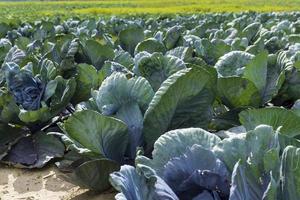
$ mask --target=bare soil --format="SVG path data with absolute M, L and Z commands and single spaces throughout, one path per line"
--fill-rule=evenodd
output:
M 85 189 L 82 189 L 77 186 L 71 184 L 59 178 L 60 172 L 53 166 L 40 169 L 36 170 L 21 169 L 0 165 L 0 200 L 114 200 L 115 193 L 111 191 L 105 193 L 100 195 L 95 194 Z

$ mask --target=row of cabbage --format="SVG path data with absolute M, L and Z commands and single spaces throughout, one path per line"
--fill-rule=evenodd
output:
M 58 168 L 63 171 L 65 179 L 80 186 L 101 192 L 113 187 L 120 192 L 115 199 L 141 200 L 154 199 L 215 200 L 300 199 L 300 143 L 298 139 L 300 134 L 300 93 L 300 13 L 241 13 L 237 14 L 212 14 L 169 17 L 136 17 L 101 19 L 72 19 L 64 21 L 56 19 L 14 24 L 0 23 L 0 159 L 2 163 L 24 168 L 41 168 L 54 159 Z

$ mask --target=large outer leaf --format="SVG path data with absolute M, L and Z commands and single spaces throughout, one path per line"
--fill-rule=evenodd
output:
M 122 106 L 117 112 L 115 116 L 117 118 L 121 120 L 128 126 L 129 134 L 129 143 L 127 151 L 127 156 L 128 156 L 133 159 L 135 158 L 137 147 L 141 146 L 143 142 L 142 132 L 143 126 L 143 114 L 140 109 L 137 103 L 129 103 L 127 104 Z
M 31 40 L 29 38 L 25 37 L 22 36 L 22 37 L 17 38 L 15 42 L 15 45 L 22 50 L 25 51 L 27 50 L 27 46 L 30 44 Z
M 281 126 L 280 133 L 285 135 L 289 137 L 294 137 L 300 134 L 300 117 L 298 116 L 293 112 L 289 110 L 282 108 L 277 107 L 273 107 L 271 108 L 253 109 L 242 111 L 239 116 L 240 116 L 240 120 L 247 130 L 251 130 L 255 128 L 257 126 L 261 124 L 266 124 L 271 126 L 275 129 L 276 129 Z
M 77 81 L 75 94 L 74 95 L 72 99 L 73 102 L 77 103 L 88 100 L 91 96 L 91 90 L 94 89 L 98 88 L 100 84 L 100 77 L 95 67 L 85 64 L 80 64 L 78 65 L 77 66 L 77 74 L 76 81 Z
M 113 73 L 111 76 L 104 80 L 98 92 L 96 99 L 97 104 L 99 109 L 103 113 L 110 113 L 109 108 L 113 107 L 117 110 L 111 113 L 115 113 L 122 105 L 127 105 L 125 104 L 135 102 L 138 104 L 142 111 L 146 111 L 151 100 L 153 96 L 153 91 L 147 80 L 142 77 L 136 77 L 128 79 L 125 74 L 119 73 Z M 112 114 L 107 114 L 110 115 Z
M 179 46 L 181 47 L 177 47 L 168 51 L 167 53 L 166 51 L 166 55 L 173 56 L 174 56 L 181 59 L 181 60 L 188 61 L 188 60 L 193 58 L 193 48 L 189 47 L 185 47 Z
M 5 38 L 1 38 L 0 41 L 0 66 L 4 60 L 6 56 L 6 55 L 12 47 L 12 46 L 11 42 L 7 39 Z M 1 80 L 1 74 L 0 76 L 0 82 Z
M 40 76 L 42 81 L 45 82 L 47 82 L 51 80 L 55 79 L 58 73 L 56 72 L 58 71 L 56 67 L 55 66 L 54 62 L 46 58 L 39 61 L 38 65 L 33 65 L 32 68 L 32 72 L 34 76 L 38 75 Z
M 280 100 L 287 100 L 292 99 L 290 100 L 295 100 L 300 98 L 299 85 L 300 87 L 300 73 L 299 69 L 293 68 L 285 71 L 285 77 L 286 75 L 285 81 L 279 93 L 281 93 Z
M 107 45 L 103 45 L 98 42 L 95 40 L 88 40 L 83 43 L 83 50 L 84 54 L 88 57 L 89 61 L 89 63 L 93 65 L 95 68 L 99 70 L 102 66 L 106 60 L 111 60 L 113 59 L 115 55 L 113 49 Z
M 0 121 L 3 122 L 7 123 L 10 122 L 18 123 L 19 121 L 18 117 L 19 109 L 19 108 L 14 99 L 14 98 L 7 89 L 7 88 L 4 87 L 0 89 Z
M 282 197 L 283 199 L 296 200 L 300 199 L 300 167 L 299 163 L 300 157 L 300 149 L 292 146 L 289 146 L 284 149 L 283 155 L 282 153 L 281 170 L 282 191 Z
M 240 160 L 235 164 L 232 175 L 232 183 L 229 200 L 274 200 L 280 199 L 277 193 L 279 186 L 278 182 L 272 177 L 272 172 L 268 172 L 265 174 L 259 170 L 258 165 L 254 164 L 250 162 L 243 162 Z M 260 176 L 257 176 L 257 173 L 261 173 Z M 280 165 L 276 163 L 278 167 Z M 274 172 L 277 173 L 277 171 Z
M 74 38 L 74 36 L 70 34 L 62 34 L 55 36 L 55 43 L 51 49 L 47 50 L 48 49 L 43 49 L 45 47 L 44 44 L 48 44 L 47 42 L 34 44 L 32 45 L 39 45 L 43 47 L 38 47 L 38 48 L 42 48 L 42 52 L 43 51 L 45 51 L 46 55 L 44 56 L 50 60 L 58 64 L 60 70 L 64 71 L 72 69 L 75 67 L 75 54 L 78 52 L 79 46 L 78 38 Z M 36 51 L 33 49 L 37 47 L 32 46 L 31 52 L 32 51 Z M 42 38 L 38 39 L 42 41 Z
M 263 93 L 265 86 L 266 88 L 267 74 L 267 69 L 268 53 L 265 51 L 263 51 L 263 52 L 255 56 L 246 66 L 244 73 L 244 77 L 251 81 L 261 93 Z
M 35 144 L 35 150 L 37 151 L 38 159 L 34 166 L 30 166 L 33 168 L 40 168 L 44 166 L 51 160 L 55 158 L 59 158 L 63 157 L 65 151 L 65 147 L 63 143 L 56 137 L 52 135 L 48 135 L 45 133 L 41 132 L 39 133 L 34 135 L 33 137 Z
M 247 154 L 245 137 L 246 139 L 246 134 L 239 134 L 239 135 L 232 137 L 226 138 L 219 143 L 219 144 L 215 146 L 213 150 L 217 157 L 221 159 L 226 165 L 230 171 L 232 171 L 236 162 L 240 159 L 245 160 L 246 160 Z
M 270 91 L 266 90 L 267 86 L 267 67 L 268 55 L 266 51 L 265 51 L 255 56 L 252 60 L 252 55 L 244 52 L 236 51 L 227 54 L 219 60 L 216 65 L 218 72 L 220 76 L 227 76 L 224 78 L 219 78 L 218 85 L 218 91 L 224 104 L 232 108 L 247 106 L 257 107 L 264 103 L 265 103 L 265 97 Z M 239 61 L 239 59 L 243 59 L 243 62 Z M 230 70 L 234 70 L 231 73 Z M 243 76 L 241 77 L 235 77 L 237 76 Z
M 129 27 L 129 28 L 122 30 L 119 34 L 119 41 L 122 48 L 127 51 L 132 55 L 134 54 L 134 52 L 136 45 L 140 42 L 144 40 L 144 33 L 142 28 L 136 27 Z
M 76 87 L 76 83 L 75 78 L 65 79 L 64 79 L 60 76 L 58 76 L 53 80 L 57 82 L 57 86 L 55 87 L 55 91 L 51 97 L 50 108 L 51 111 L 54 112 L 60 112 L 62 108 L 64 108 L 70 101 L 75 91 Z M 44 92 L 47 93 L 47 91 Z
M 119 120 L 109 117 L 104 116 L 94 111 L 88 110 L 84 110 L 74 114 L 64 123 L 64 127 L 69 136 L 84 147 L 90 150 L 95 153 L 102 155 L 110 159 L 120 162 L 123 160 L 124 155 L 127 145 L 128 141 L 127 128 L 125 124 Z
M 130 140 L 127 152 L 127 155 L 134 159 L 136 151 L 136 147 L 142 145 L 143 114 L 147 108 L 154 94 L 153 90 L 147 80 L 142 77 L 136 77 L 128 79 L 125 74 L 121 73 L 114 73 L 104 81 L 101 86 L 96 97 L 96 101 L 98 108 L 104 115 L 113 116 L 125 122 L 128 127 L 129 131 Z
M 68 41 L 67 41 L 63 44 L 59 53 L 60 57 L 61 57 L 60 68 L 64 70 L 66 70 L 71 69 L 75 67 L 75 63 L 74 65 L 75 60 L 74 58 L 76 53 L 78 52 L 79 46 L 78 38 L 75 38 L 75 39 Z
M 110 175 L 110 181 L 114 188 L 120 192 L 122 192 L 116 195 L 116 200 L 162 200 L 160 199 L 169 200 L 179 200 L 178 198 L 165 182 L 159 177 L 155 173 L 152 169 L 144 166 L 137 166 L 137 170 L 133 167 L 128 165 L 124 165 L 119 172 L 115 172 Z
M 257 127 L 252 131 L 248 132 L 246 136 L 247 151 L 248 157 L 247 161 L 252 164 L 254 168 L 258 169 L 261 174 L 273 172 L 276 177 L 279 170 L 279 152 L 280 148 L 279 144 L 278 131 L 274 131 L 271 126 L 261 125 Z
M 231 48 L 231 46 L 227 45 L 223 40 L 215 39 L 217 40 L 210 41 L 206 38 L 203 38 L 203 39 L 195 41 L 195 45 L 194 46 L 196 53 L 197 54 L 202 58 L 204 59 L 207 64 L 212 65 L 216 64 L 216 63 L 220 57 L 229 52 Z
M 8 124 L 4 124 L 0 123 L 0 160 L 6 155 L 12 146 L 13 145 L 17 142 L 18 142 L 20 138 L 24 137 L 28 132 L 20 128 L 16 127 L 9 126 Z
M 144 119 L 144 132 L 143 130 L 147 150 L 151 149 L 156 139 L 166 131 L 178 128 L 193 127 L 207 127 L 208 124 L 212 116 L 211 106 L 215 98 L 213 87 L 215 84 L 215 80 L 208 71 L 201 68 L 195 68 L 191 69 L 186 69 L 179 71 L 171 76 L 165 81 L 164 81 L 159 89 L 155 94 L 146 112 Z
M 64 155 L 65 147 L 61 141 L 56 137 L 52 135 L 48 135 L 44 132 L 40 132 L 30 136 L 25 137 L 18 141 L 18 143 L 13 146 L 6 157 L 4 159 L 5 162 L 14 165 L 18 167 L 27 168 L 40 168 L 46 165 L 51 159 L 55 158 L 59 158 Z
M 166 33 L 166 34 L 163 40 L 163 41 L 167 49 L 171 49 L 177 46 L 180 41 L 181 35 L 183 33 L 184 29 L 182 26 L 179 26 L 178 25 L 171 27 Z
M 266 200 L 276 200 L 280 198 L 280 194 L 278 190 L 279 185 L 279 181 L 276 181 L 273 177 L 271 172 L 270 175 L 270 182 L 268 184 L 267 189 L 264 191 L 263 198 L 261 199 Z
M 242 30 L 242 36 L 243 34 L 246 38 L 247 36 L 248 41 L 252 41 L 254 38 L 258 33 L 262 26 L 261 23 L 257 22 L 255 22 L 250 24 Z
M 46 58 L 55 62 L 58 64 L 60 64 L 64 58 L 68 51 L 71 46 L 72 41 L 74 38 L 74 36 L 70 34 L 63 34 L 55 36 L 55 44 L 54 44 L 49 45 L 49 42 L 47 39 L 46 44 L 48 44 L 44 46 L 43 42 L 37 41 L 43 38 L 36 39 L 38 40 L 29 45 L 29 51 L 32 52 L 36 51 L 37 48 L 42 48 L 46 47 L 46 49 L 43 49 L 42 52 L 46 54 Z M 48 47 L 47 47 L 48 45 L 50 46 Z M 71 61 L 70 58 L 69 61 Z
M 11 30 L 13 28 L 7 24 L 8 23 L 2 22 L 0 24 L 0 36 L 1 38 L 6 36 L 7 32 Z
M 215 65 L 215 67 L 217 70 L 219 76 L 221 77 L 236 76 L 240 76 L 244 73 L 245 67 L 254 57 L 253 55 L 246 52 L 238 51 L 234 51 L 230 52 L 221 57 Z
M 21 50 L 16 46 L 12 47 L 6 55 L 6 56 L 4 60 L 3 64 L 5 64 L 9 62 L 13 62 L 17 64 L 21 64 L 19 63 L 26 57 L 25 52 Z
M 234 165 L 237 161 L 242 160 L 242 162 L 247 162 L 247 158 L 252 164 L 256 165 L 257 169 L 263 171 L 265 166 L 264 165 L 264 157 L 270 149 L 278 150 L 279 145 L 278 134 L 279 133 L 275 132 L 271 126 L 263 125 L 255 127 L 254 131 L 250 131 L 245 134 L 243 133 L 238 135 L 234 137 L 227 138 L 221 141 L 218 145 L 214 147 L 214 151 L 217 156 L 227 165 L 228 169 L 232 171 Z
M 136 46 L 135 53 L 136 54 L 140 52 L 145 51 L 149 53 L 159 52 L 164 53 L 165 53 L 166 49 L 164 45 L 159 41 L 153 38 L 149 38 L 141 42 Z
M 111 160 L 105 159 L 96 159 L 98 160 L 93 160 L 85 162 L 76 168 L 70 175 L 70 177 L 64 177 L 68 180 L 84 188 L 87 188 L 98 192 L 102 192 L 110 188 L 111 186 L 109 182 L 109 174 L 120 169 L 119 164 L 118 164 Z
M 254 179 L 254 183 L 252 178 L 252 181 L 251 179 L 252 175 L 246 167 L 241 164 L 241 160 L 235 164 L 233 171 L 232 178 L 232 184 L 230 194 L 230 200 L 242 200 L 240 199 L 247 200 L 261 200 L 262 196 L 260 189 L 257 185 Z
M 264 92 L 263 91 L 264 97 L 263 95 L 264 102 L 266 102 L 270 100 L 276 95 L 283 84 L 285 80 L 285 70 L 290 69 L 292 66 L 292 62 L 288 59 L 287 58 L 285 52 L 281 52 L 277 55 L 270 55 L 268 59 L 268 69 L 266 86 Z M 287 77 L 292 81 L 293 83 L 293 79 L 292 77 Z
M 218 90 L 218 94 L 225 105 L 231 108 L 235 108 L 247 106 L 258 107 L 261 103 L 260 93 L 253 83 L 253 82 L 250 81 L 244 78 L 238 77 L 228 77 L 224 78 L 219 78 L 218 81 L 217 86 Z
M 158 138 L 154 145 L 154 149 L 152 153 L 153 161 L 143 156 L 137 156 L 136 162 L 141 164 L 148 165 L 154 169 L 160 176 L 166 163 L 172 159 L 172 158 L 177 157 L 181 155 L 185 152 L 187 147 L 190 147 L 195 144 L 201 145 L 202 147 L 207 149 L 211 149 L 217 144 L 221 141 L 217 136 L 206 131 L 200 128 L 188 128 L 184 129 L 178 129 L 170 131 L 164 134 Z
M 129 69 L 132 67 L 130 66 L 134 64 L 134 61 L 131 55 L 127 52 L 122 49 L 115 51 L 115 55 L 114 62 L 116 62 L 124 66 Z
M 154 53 L 153 55 L 147 56 L 142 57 L 137 64 L 137 68 L 134 68 L 134 69 L 136 73 L 141 75 L 147 79 L 155 91 L 157 91 L 161 85 L 163 81 L 164 81 L 170 76 L 178 71 L 186 68 L 186 66 L 184 62 L 180 59 L 176 57 L 172 56 L 164 56 L 160 53 Z
M 20 166 L 29 166 L 34 165 L 38 158 L 37 153 L 34 148 L 34 143 L 31 137 L 23 137 L 25 138 L 21 138 L 12 148 L 4 159 L 4 161 L 10 164 Z

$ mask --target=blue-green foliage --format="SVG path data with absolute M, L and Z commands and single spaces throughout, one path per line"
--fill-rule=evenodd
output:
M 0 24 L 0 162 L 27 168 L 41 168 L 53 158 L 60 158 L 56 164 L 65 174 L 65 179 L 82 187 L 101 192 L 113 186 L 120 192 L 116 199 L 141 200 L 165 199 L 176 200 L 263 200 L 300 199 L 300 171 L 298 167 L 300 123 L 299 106 L 300 92 L 300 13 L 216 13 L 181 16 L 138 16 L 91 19 L 70 18 L 66 20 L 58 19 L 44 19 L 34 22 L 20 22 L 11 20 Z

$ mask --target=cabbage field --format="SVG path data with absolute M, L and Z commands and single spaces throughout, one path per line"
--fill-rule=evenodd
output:
M 41 168 L 52 163 L 62 172 L 65 180 L 81 187 L 100 193 L 112 188 L 119 193 L 114 197 L 118 200 L 300 200 L 300 12 L 265 13 L 246 12 L 242 13 L 215 13 L 169 16 L 115 16 L 103 18 L 81 18 L 75 17 L 67 19 L 54 18 L 31 21 L 5 21 L 0 24 L 0 162 L 13 167 L 32 169 Z

